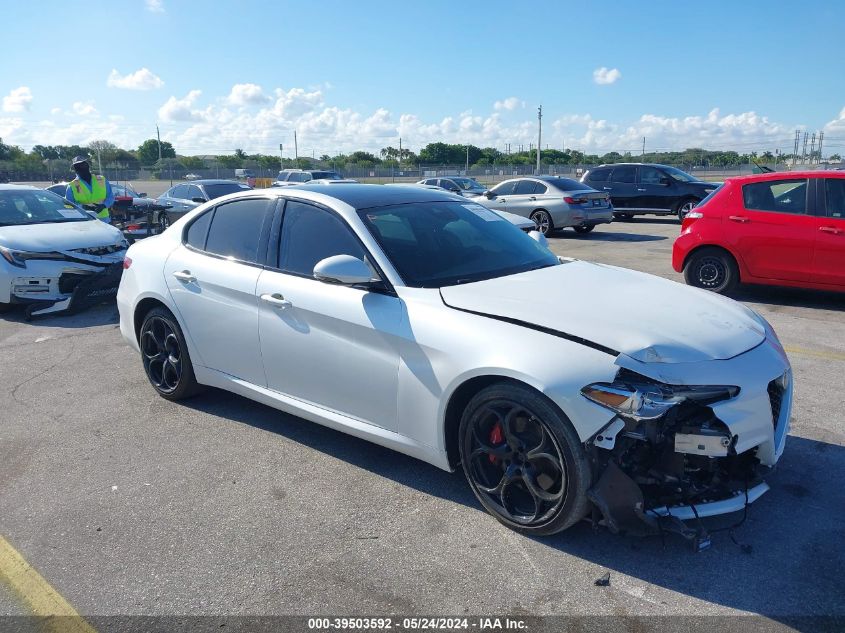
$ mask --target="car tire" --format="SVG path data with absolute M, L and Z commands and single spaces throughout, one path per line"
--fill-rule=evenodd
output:
M 570 527 L 583 518 L 590 508 L 587 493 L 592 479 L 589 461 L 573 426 L 563 413 L 545 396 L 522 384 L 501 382 L 489 386 L 477 393 L 469 402 L 463 413 L 459 428 L 459 450 L 464 473 L 474 493 L 483 507 L 504 525 L 521 533 L 538 536 L 554 534 Z
M 626 221 L 631 220 L 633 216 L 632 214 L 624 213 L 614 213 L 613 215 L 614 219 L 618 219 Z
M 683 272 L 686 283 L 692 286 L 712 291 L 721 294 L 728 294 L 735 289 L 739 281 L 739 269 L 733 256 L 722 248 L 714 247 L 704 247 L 694 252 L 688 259 Z
M 688 198 L 680 201 L 675 205 L 673 212 L 678 218 L 680 222 L 683 222 L 685 216 L 701 201 L 695 198 Z
M 535 224 L 537 230 L 545 236 L 549 235 L 555 230 L 551 216 L 546 210 L 538 209 L 531 213 L 530 218 Z
M 585 226 L 577 226 L 573 227 L 576 233 L 582 234 L 586 234 L 591 232 L 595 227 L 595 225 L 587 225 Z
M 156 219 L 156 223 L 160 232 L 164 232 L 171 224 L 170 219 L 166 212 L 164 213 L 159 213 Z
M 140 330 L 139 343 L 145 373 L 150 383 L 160 396 L 168 400 L 175 401 L 190 397 L 200 392 L 203 388 L 197 383 L 186 342 L 178 322 L 170 311 L 163 307 L 155 307 L 147 313 Z

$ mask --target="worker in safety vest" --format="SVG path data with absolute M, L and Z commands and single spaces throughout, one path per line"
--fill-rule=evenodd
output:
M 110 184 L 105 177 L 92 175 L 88 159 L 82 156 L 78 156 L 73 159 L 72 168 L 78 176 L 68 184 L 65 195 L 66 199 L 78 205 L 92 205 L 96 207 L 97 218 L 105 222 L 110 222 L 110 208 L 114 201 L 114 196 Z

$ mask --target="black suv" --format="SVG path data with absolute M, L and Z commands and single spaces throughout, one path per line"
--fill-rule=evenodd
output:
M 699 202 L 717 188 L 718 183 L 704 182 L 674 167 L 657 164 L 635 163 L 618 163 L 610 165 L 603 165 L 589 170 L 582 176 L 581 181 L 600 191 L 604 191 L 610 194 L 616 218 L 627 219 L 638 214 L 677 215 L 680 220 Z

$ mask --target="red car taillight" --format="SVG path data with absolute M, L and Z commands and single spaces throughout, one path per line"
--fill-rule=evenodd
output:
M 128 257 L 124 257 L 123 264 L 123 269 L 129 269 L 132 263 L 132 259 Z
M 564 201 L 569 204 L 583 204 L 587 202 L 588 201 L 586 198 L 582 198 L 564 197 Z

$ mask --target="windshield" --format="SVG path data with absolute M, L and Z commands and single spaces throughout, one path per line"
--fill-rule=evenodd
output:
M 92 217 L 71 203 L 50 191 L 40 190 L 12 189 L 14 190 L 0 190 L 0 226 L 8 226 L 32 224 L 83 221 L 91 221 Z
M 511 223 L 481 205 L 448 201 L 404 204 L 360 210 L 360 216 L 406 283 L 414 287 L 439 287 L 484 280 L 556 265 L 560 263 L 553 254 Z
M 247 184 L 233 183 L 208 184 L 204 185 L 205 190 L 208 196 L 209 200 L 233 193 L 251 189 Z
M 344 178 L 335 172 L 327 171 L 316 171 L 311 173 L 313 179 L 320 179 L 341 180 Z
M 663 167 L 663 170 L 673 178 L 678 181 L 683 182 L 698 182 L 698 179 L 678 169 L 671 167 Z
M 484 191 L 485 187 L 475 180 L 471 178 L 451 178 L 461 189 L 466 190 L 480 189 Z
M 140 197 L 130 186 L 119 185 L 117 184 L 112 184 L 112 188 L 114 195 L 119 196 L 126 196 L 135 198 Z

